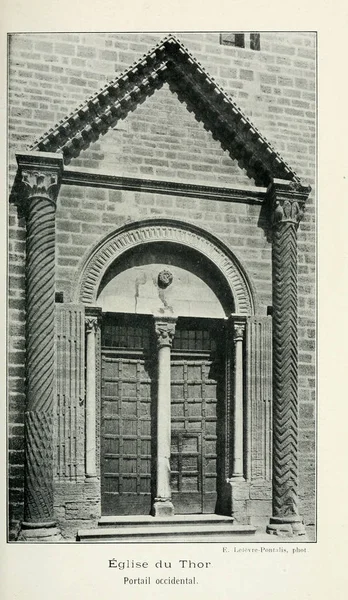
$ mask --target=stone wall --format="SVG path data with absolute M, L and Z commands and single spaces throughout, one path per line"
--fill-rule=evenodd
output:
M 241 108 L 303 180 L 315 187 L 315 35 L 311 33 L 261 33 L 261 51 L 221 45 L 219 33 L 195 34 L 178 34 L 179 38 L 225 90 L 232 95 Z M 271 245 L 267 238 L 266 217 L 258 206 L 134 192 L 124 192 L 64 185 L 60 193 L 57 210 L 57 291 L 63 291 L 65 302 L 71 299 L 76 274 L 86 253 L 100 238 L 124 223 L 152 216 L 174 217 L 190 221 L 213 232 L 229 246 L 245 266 L 258 294 L 262 315 L 271 303 Z M 148 50 L 164 36 L 155 34 L 16 34 L 9 37 L 9 165 L 11 186 L 16 171 L 15 152 L 20 152 Z M 165 86 L 72 162 L 71 166 L 100 169 L 114 174 L 227 186 L 253 185 L 244 172 L 186 107 Z M 314 460 L 315 378 L 315 209 L 313 191 L 308 201 L 306 213 L 299 230 L 299 373 L 300 395 L 300 472 L 301 512 L 309 524 L 314 520 L 315 474 Z M 23 499 L 23 457 L 25 278 L 25 222 L 11 203 L 9 209 L 9 359 L 10 499 L 13 528 L 22 517 Z

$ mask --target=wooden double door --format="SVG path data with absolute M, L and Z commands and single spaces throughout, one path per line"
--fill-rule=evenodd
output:
M 157 350 L 153 332 L 154 326 L 151 317 L 106 314 L 104 318 L 102 332 L 101 456 L 102 510 L 103 515 L 123 515 L 150 514 L 156 490 L 156 454 Z M 224 339 L 223 322 L 209 319 L 179 319 L 171 352 L 171 455 L 170 459 L 172 500 L 176 514 L 193 513 L 211 513 L 215 512 L 223 461 L 224 433 Z

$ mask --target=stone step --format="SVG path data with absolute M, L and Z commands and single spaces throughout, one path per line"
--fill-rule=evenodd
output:
M 227 542 L 252 540 L 255 534 L 256 528 L 249 525 L 233 525 L 233 518 L 228 521 L 213 519 L 209 521 L 201 519 L 196 519 L 192 519 L 164 518 L 159 523 L 157 518 L 150 517 L 151 522 L 138 521 L 133 524 L 128 516 L 128 525 L 122 518 L 121 525 L 115 526 L 115 521 L 109 525 L 102 524 L 94 529 L 79 530 L 77 534 L 77 540 L 81 542 L 192 542 L 205 542 L 212 541 Z M 116 522 L 120 524 L 120 516 Z
M 226 526 L 232 526 L 234 521 L 233 517 L 213 514 L 192 514 L 188 515 L 159 516 L 155 517 L 147 515 L 117 516 L 105 516 L 100 518 L 98 522 L 99 527 L 139 527 L 149 526 L 156 527 L 183 525 L 187 526 L 192 525 L 197 525 L 210 524 Z

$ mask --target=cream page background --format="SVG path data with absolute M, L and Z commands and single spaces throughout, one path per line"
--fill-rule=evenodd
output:
M 346 460 L 347 394 L 346 374 L 348 370 L 347 334 L 348 292 L 348 214 L 347 89 L 346 73 L 348 9 L 344 0 L 333 2 L 297 0 L 285 5 L 274 1 L 216 0 L 209 2 L 196 0 L 156 1 L 90 1 L 63 0 L 48 2 L 41 0 L 5 0 L 0 9 L 1 33 L 1 173 L 2 195 L 0 227 L 1 257 L 2 358 L 1 363 L 2 402 L 1 521 L 0 548 L 1 555 L 0 594 L 4 600 L 64 599 L 102 600 L 150 598 L 210 599 L 241 598 L 248 600 L 317 600 L 331 597 L 340 600 L 348 596 L 347 562 L 348 514 L 346 503 L 348 493 Z M 237 30 L 272 31 L 299 30 L 318 32 L 318 98 L 319 116 L 318 139 L 318 312 L 318 543 L 306 545 L 306 553 L 291 554 L 297 543 L 268 545 L 287 547 L 288 552 L 254 554 L 247 552 L 223 552 L 223 544 L 169 544 L 31 545 L 6 543 L 6 386 L 5 371 L 7 214 L 6 165 L 6 106 L 7 32 L 83 31 L 162 31 Z M 108 560 L 113 559 L 146 561 L 151 565 L 160 559 L 173 562 L 173 568 L 166 576 L 198 576 L 199 586 L 123 586 L 123 576 L 165 576 L 150 567 L 141 573 L 108 568 Z M 195 573 L 174 568 L 179 559 L 212 562 L 212 567 Z M 253 548 L 252 544 L 238 544 L 238 548 Z

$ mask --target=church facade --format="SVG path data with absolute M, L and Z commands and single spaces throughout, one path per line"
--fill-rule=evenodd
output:
M 265 540 L 274 541 L 279 535 L 300 540 L 315 537 L 315 37 L 313 33 L 243 33 L 149 34 L 15 34 L 9 38 L 9 141 L 10 196 L 9 209 L 9 369 L 8 381 L 9 473 L 9 536 L 12 541 L 56 541 L 249 539 L 264 533 Z

